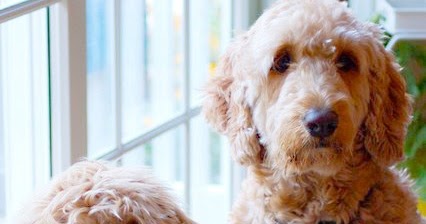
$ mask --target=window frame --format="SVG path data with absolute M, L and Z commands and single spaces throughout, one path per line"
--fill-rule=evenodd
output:
M 52 142 L 51 146 L 52 158 L 52 174 L 53 176 L 63 171 L 71 165 L 87 156 L 87 118 L 86 63 L 86 27 L 85 0 L 62 0 L 49 7 L 50 16 L 49 21 L 50 25 L 51 93 L 51 120 Z M 73 32 L 69 32 L 71 28 Z
M 86 0 L 29 0 L 4 8 L 0 10 L 0 24 L 41 9 L 47 8 L 48 33 L 49 42 L 48 46 L 50 86 L 50 131 L 51 135 L 50 150 L 50 176 L 56 176 L 70 166 L 88 155 L 87 148 L 87 86 L 86 23 Z M 189 86 L 190 80 L 189 27 L 189 14 L 190 0 L 183 0 L 184 4 L 184 75 L 185 89 L 184 112 L 146 132 L 134 139 L 124 144 L 121 143 L 121 132 L 117 130 L 116 141 L 117 145 L 115 149 L 97 158 L 105 160 L 113 160 L 143 144 L 181 125 L 185 126 L 185 157 L 186 161 L 191 161 L 191 126 L 190 122 L 200 114 L 200 106 L 191 107 Z M 237 34 L 248 29 L 251 21 L 262 10 L 258 0 L 255 2 L 243 0 L 231 0 L 231 29 Z M 115 35 L 115 84 L 116 126 L 121 130 L 121 112 L 120 91 L 120 69 L 119 65 L 120 51 L 118 46 L 120 35 L 119 19 L 121 10 L 116 8 L 114 25 Z M 230 192 L 230 205 L 239 191 L 240 185 L 245 175 L 244 169 L 230 161 L 226 161 L 231 169 Z M 189 208 L 191 185 L 190 173 L 191 169 L 190 162 L 186 162 L 184 166 L 185 200 L 187 210 Z M 119 0 L 114 0 L 115 6 L 119 7 Z
M 1 95 L 0 103 L 7 108 L 1 108 L 0 115 L 0 128 L 1 142 L 7 151 L 4 151 L 6 159 L 3 160 L 5 167 L 5 172 L 3 176 L 6 182 L 3 191 L 6 195 L 6 201 L 11 200 L 5 208 L 6 215 L 18 207 L 21 199 L 35 188 L 38 188 L 46 183 L 50 178 L 50 139 L 48 138 L 50 130 L 49 124 L 48 75 L 48 31 L 47 20 L 48 11 L 44 6 L 48 3 L 40 1 L 36 1 L 29 4 L 17 4 L 7 8 L 0 10 L 0 18 L 2 23 L 11 22 L 18 22 L 13 24 L 8 24 L 2 27 L 2 40 L 11 39 L 13 44 L 14 37 L 10 34 L 25 36 L 26 40 L 23 48 L 16 48 L 15 44 L 7 45 L 2 47 L 2 58 L 13 48 L 11 59 L 14 53 L 21 54 L 23 49 L 25 59 L 22 61 L 29 63 L 27 69 L 17 71 L 17 76 L 10 76 L 7 68 L 3 71 L 1 76 L 6 75 L 5 77 L 0 77 L 2 81 L 6 80 L 7 85 Z M 10 124 L 17 120 L 14 116 L 22 116 L 27 118 L 23 125 L 27 127 L 37 126 L 39 131 L 35 132 L 32 128 L 21 130 L 22 126 L 16 127 Z M 13 101 L 14 93 L 9 91 L 21 85 L 20 84 L 26 85 L 22 95 L 16 97 L 25 96 L 23 101 Z M 22 107 L 9 106 L 12 101 L 18 104 L 25 105 L 25 112 L 19 113 Z M 22 142 L 25 147 L 17 147 L 16 150 L 7 150 L 10 145 L 17 146 L 17 142 Z M 14 178 L 30 174 L 31 179 Z M 20 82 L 15 81 L 10 87 L 8 79 L 12 80 L 18 78 Z M 16 141 L 19 133 L 26 141 Z M 6 221 L 9 217 L 0 217 L 0 221 Z M 25 32 L 33 34 L 31 35 L 23 34 L 19 32 Z M 40 149 L 47 149 L 40 152 L 35 152 Z M 27 180 L 24 184 L 18 181 Z M 13 113 L 11 120 L 7 118 Z M 32 76 L 35 74 L 43 76 Z

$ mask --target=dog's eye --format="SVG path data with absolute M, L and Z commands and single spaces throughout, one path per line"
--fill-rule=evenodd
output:
M 274 63 L 272 67 L 272 70 L 277 71 L 275 72 L 283 73 L 289 68 L 291 61 L 291 57 L 286 51 L 284 54 L 280 55 L 274 59 Z
M 357 69 L 357 65 L 355 60 L 350 55 L 346 54 L 343 54 L 339 56 L 336 62 L 336 64 L 337 68 L 343 72 L 347 72 L 352 71 Z

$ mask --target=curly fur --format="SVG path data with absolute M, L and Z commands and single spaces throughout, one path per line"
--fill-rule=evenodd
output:
M 75 164 L 62 174 L 52 181 L 50 185 L 44 193 L 39 195 L 23 212 L 25 215 L 19 223 L 38 224 L 108 224 L 190 224 L 194 222 L 187 218 L 175 202 L 169 191 L 144 168 L 122 168 L 112 167 L 102 162 L 84 161 Z
M 399 73 L 400 69 L 392 54 L 386 51 L 381 43 L 382 31 L 374 25 L 357 21 L 344 3 L 333 0 L 279 0 L 259 18 L 250 30 L 235 39 L 222 58 L 215 77 L 207 84 L 203 112 L 208 122 L 220 132 L 228 137 L 234 159 L 248 168 L 248 174 L 230 217 L 230 223 L 282 224 L 287 223 L 316 223 L 330 221 L 337 223 L 388 223 L 414 224 L 423 222 L 416 209 L 417 199 L 411 189 L 412 183 L 404 172 L 393 168 L 403 157 L 403 142 L 410 117 L 410 99 L 406 92 L 405 82 Z M 304 115 L 312 108 L 330 108 L 339 115 L 339 123 L 335 133 L 325 140 L 310 136 L 303 123 Z M 288 69 L 283 74 L 273 69 L 275 59 L 283 52 L 287 52 L 292 59 Z M 354 69 L 342 71 L 338 66 L 341 54 L 351 55 L 356 65 Z

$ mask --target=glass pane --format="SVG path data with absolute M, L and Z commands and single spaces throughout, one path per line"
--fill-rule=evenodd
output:
M 184 157 L 185 150 L 184 146 L 185 136 L 185 130 L 183 126 L 169 131 L 152 140 L 152 141 L 137 148 L 123 155 L 118 161 L 119 164 L 123 166 L 138 165 L 144 165 L 152 168 L 155 175 L 161 179 L 167 181 L 175 191 L 180 200 L 183 201 L 184 195 L 184 171 L 185 155 Z
M 184 50 L 183 45 L 184 41 L 183 24 L 183 0 L 147 0 L 145 5 L 140 0 L 125 0 L 120 3 L 122 9 L 121 43 L 122 102 L 123 143 L 183 112 L 184 106 Z
M 220 136 L 209 129 L 202 117 L 199 116 L 191 121 L 191 199 L 191 211 L 195 220 L 199 223 L 214 224 L 227 222 L 228 213 L 230 209 L 231 193 L 231 171 L 229 153 L 226 139 Z
M 94 0 L 87 0 L 86 6 L 87 18 L 87 93 L 88 97 L 87 102 L 88 124 L 88 153 L 90 158 L 96 157 L 112 149 L 116 146 L 115 138 L 116 132 L 115 124 L 114 93 L 115 90 L 114 85 L 114 32 L 113 28 L 114 20 L 114 1 Z
M 7 7 L 11 6 L 15 4 L 21 3 L 29 0 L 0 0 L 0 9 L 3 9 Z
M 190 55 L 191 59 L 190 68 L 190 85 L 191 89 L 190 98 L 191 106 L 196 106 L 200 104 L 200 91 L 209 75 L 212 76 L 217 65 L 219 56 L 223 53 L 225 48 L 230 40 L 231 34 L 231 5 L 229 0 L 190 0 Z
M 17 211 L 24 201 L 28 199 L 34 189 L 43 185 L 48 181 L 50 174 L 49 103 L 48 60 L 47 15 L 45 8 L 28 15 L 20 17 L 0 25 L 0 222 Z
M 121 52 L 122 58 L 121 62 L 122 84 L 122 134 L 124 139 L 129 139 L 140 133 L 149 122 L 144 113 L 148 107 L 143 103 L 149 100 L 149 92 L 146 68 L 146 40 L 145 36 L 146 24 L 145 8 L 144 1 L 136 0 L 122 0 L 121 5 L 122 14 L 121 21 Z

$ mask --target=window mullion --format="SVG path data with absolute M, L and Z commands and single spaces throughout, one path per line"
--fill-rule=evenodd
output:
M 242 0 L 232 0 L 232 25 L 231 23 L 232 29 L 236 32 L 233 34 L 238 34 L 243 32 L 249 29 L 250 25 L 250 8 L 253 8 L 253 4 L 257 3 L 257 1 L 254 2 Z M 231 190 L 230 188 L 231 201 L 235 200 L 240 191 L 240 186 L 246 175 L 246 169 L 240 166 L 233 161 L 230 167 L 231 177 Z
M 190 111 L 190 87 L 191 89 L 190 82 L 190 0 L 184 0 L 183 18 L 184 24 L 183 28 L 184 28 L 184 76 L 184 96 L 185 112 L 187 115 Z M 185 143 L 184 152 L 185 157 L 184 168 L 184 187 L 185 185 L 184 193 L 186 209 L 189 215 L 191 212 L 191 151 L 191 130 L 190 119 L 189 116 L 185 123 L 185 132 L 184 139 L 185 137 L 184 145 Z
M 31 59 L 31 69 L 32 96 L 31 101 L 33 129 L 38 131 L 33 131 L 33 153 L 34 157 L 33 174 L 35 187 L 38 187 L 46 183 L 50 178 L 50 140 L 49 135 L 50 131 L 49 122 L 49 101 L 48 97 L 49 93 L 48 68 L 48 33 L 45 32 L 48 31 L 46 20 L 48 16 L 47 9 L 46 9 L 30 14 L 30 33 L 31 37 L 30 41 L 31 51 L 30 55 Z M 39 52 L 44 52 L 47 57 L 38 57 Z M 42 12 L 44 16 L 36 16 L 36 14 Z M 41 29 L 39 24 L 43 24 L 44 29 Z M 38 75 L 40 74 L 47 74 L 45 75 Z
M 0 23 L 4 23 L 5 22 L 21 16 L 25 15 L 42 8 L 46 7 L 62 0 L 33 0 L 31 1 L 27 1 L 8 7 L 4 9 L 0 10 Z
M 85 8 L 86 4 L 86 0 L 71 0 L 60 2 L 50 7 L 51 12 L 50 23 L 50 46 L 51 88 L 52 94 L 51 103 L 52 125 L 52 167 L 53 175 L 59 173 L 81 158 L 87 156 L 87 115 L 86 66 L 86 12 Z
M 192 108 L 189 112 L 182 115 L 176 117 L 158 126 L 131 140 L 122 145 L 122 150 L 113 150 L 97 158 L 103 160 L 114 160 L 120 158 L 124 154 L 129 152 L 134 149 L 151 141 L 159 136 L 180 126 L 185 124 L 189 120 L 199 115 L 201 110 L 201 107 Z
M 121 87 L 122 89 L 121 82 L 121 7 L 120 0 L 114 0 L 114 23 L 113 27 L 114 31 L 114 50 L 113 48 L 114 56 L 114 66 L 113 64 L 114 71 L 113 75 L 114 91 L 114 100 L 115 100 L 114 104 L 115 112 L 116 140 L 116 144 L 117 150 L 122 151 L 122 105 L 121 92 L 122 94 Z

